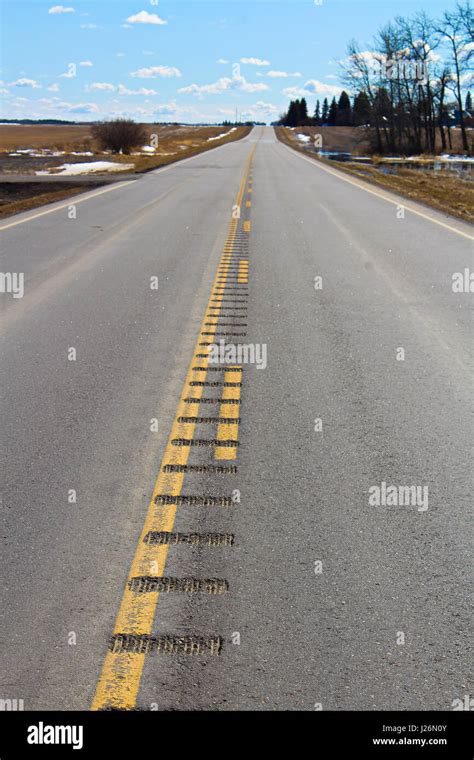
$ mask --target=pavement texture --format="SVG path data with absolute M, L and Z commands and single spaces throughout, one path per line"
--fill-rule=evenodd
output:
M 220 637 L 220 654 L 146 654 L 134 707 L 163 710 L 337 710 L 447 710 L 473 688 L 469 654 L 472 575 L 471 457 L 472 293 L 452 291 L 452 275 L 473 267 L 471 229 L 464 223 L 357 182 L 297 154 L 277 141 L 272 128 L 254 128 L 249 137 L 141 177 L 2 221 L 2 272 L 24 274 L 24 297 L 1 293 L 3 494 L 1 514 L 0 698 L 24 699 L 26 709 L 88 709 L 92 702 L 159 470 L 166 462 L 169 436 L 226 241 L 235 198 L 244 176 L 243 215 L 238 224 L 239 261 L 249 261 L 249 278 L 235 274 L 233 314 L 220 316 L 221 330 L 246 332 L 241 342 L 266 347 L 266 368 L 242 363 L 237 458 L 216 460 L 216 446 L 190 446 L 188 466 L 208 469 L 185 473 L 182 495 L 232 498 L 222 506 L 197 502 L 177 506 L 173 532 L 231 534 L 233 544 L 171 544 L 163 576 L 226 581 L 224 593 L 159 593 L 151 631 L 153 635 Z M 381 484 L 418 487 L 427 498 L 411 504 L 373 505 L 370 493 Z M 196 424 L 195 439 L 216 440 L 217 422 Z M 200 402 L 201 418 L 222 416 L 222 404 Z M 204 387 L 203 398 L 214 399 L 222 387 Z M 217 474 L 208 468 L 236 466 L 236 472 Z M 223 373 L 209 371 L 205 379 L 222 381 Z M 245 165 L 252 149 L 251 182 Z

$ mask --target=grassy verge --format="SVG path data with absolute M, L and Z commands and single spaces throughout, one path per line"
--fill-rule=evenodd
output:
M 89 192 L 102 186 L 100 183 L 92 185 L 71 185 L 48 184 L 47 186 L 36 183 L 0 183 L 0 195 L 1 199 L 0 212 L 0 218 L 4 218 L 16 214 L 71 197 L 89 190 Z
M 0 183 L 0 219 L 5 217 L 68 198 L 80 193 L 93 190 L 101 186 L 100 179 L 95 184 L 81 184 L 79 176 L 75 185 L 42 185 L 38 183 Z M 182 147 L 173 154 L 134 156 L 115 156 L 105 159 L 115 161 L 119 163 L 134 163 L 134 169 L 119 173 L 118 179 L 126 180 L 129 173 L 144 173 L 199 154 L 228 143 L 241 139 L 249 134 L 251 127 L 239 127 L 234 131 L 226 134 L 222 138 L 207 142 L 207 133 L 213 135 L 212 128 L 202 128 L 199 132 L 195 131 L 191 137 L 185 136 L 175 140 Z M 67 162 L 67 155 L 58 160 Z M 206 140 L 196 144 L 196 139 Z
M 453 172 L 412 170 L 403 168 L 398 169 L 396 174 L 384 174 L 374 166 L 352 162 L 337 162 L 318 157 L 315 153 L 309 151 L 294 138 L 289 130 L 281 127 L 275 127 L 276 135 L 281 142 L 313 159 L 340 171 L 396 193 L 406 198 L 419 202 L 468 222 L 474 222 L 474 192 L 473 183 L 460 177 Z

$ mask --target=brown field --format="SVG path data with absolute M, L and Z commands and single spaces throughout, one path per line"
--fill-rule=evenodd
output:
M 307 150 L 302 143 L 298 142 L 294 135 L 299 132 L 313 135 L 309 130 L 317 132 L 318 128 L 297 128 L 294 132 L 278 126 L 276 132 L 278 139 L 298 151 L 337 170 L 347 173 L 413 200 L 417 201 L 472 223 L 474 219 L 474 183 L 468 179 L 464 179 L 452 171 L 436 171 L 400 168 L 393 174 L 385 174 L 379 171 L 376 165 L 366 165 L 356 162 L 336 162 L 319 157 L 312 151 Z M 345 147 L 335 147 L 340 139 L 337 134 L 331 139 L 335 140 L 329 148 L 328 143 L 323 142 L 324 150 L 351 150 L 346 141 Z M 329 127 L 325 130 L 338 130 L 354 128 L 333 128 Z
M 0 152 L 12 152 L 18 149 L 35 148 L 69 152 L 76 151 L 90 151 L 102 155 L 91 133 L 91 126 L 84 125 L 0 125 Z M 200 144 L 210 137 L 225 132 L 229 127 L 214 127 L 159 125 L 145 124 L 148 135 L 157 134 L 159 139 L 159 145 L 162 152 L 168 151 L 178 146 L 193 143 Z
M 65 163 L 75 163 L 105 160 L 121 163 L 133 164 L 133 169 L 121 171 L 117 178 L 125 177 L 129 172 L 141 173 L 172 163 L 229 142 L 240 139 L 249 133 L 251 127 L 240 127 L 229 134 L 229 128 L 219 127 L 144 125 L 149 135 L 158 134 L 158 148 L 153 155 L 114 155 L 99 150 L 92 136 L 89 125 L 0 125 L 0 174 L 34 175 L 37 170 L 47 170 L 54 174 L 54 169 Z M 91 185 L 81 184 L 78 176 L 77 184 L 64 186 L 36 183 L 0 183 L 0 218 L 67 197 L 91 189 Z M 65 155 L 55 156 L 8 156 L 18 150 L 31 148 L 39 150 L 63 151 Z M 71 152 L 90 152 L 93 156 L 72 156 Z M 208 142 L 208 138 L 226 133 L 220 140 Z M 97 173 L 97 185 L 101 176 Z

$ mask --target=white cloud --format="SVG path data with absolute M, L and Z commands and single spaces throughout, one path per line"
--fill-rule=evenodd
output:
M 257 58 L 240 58 L 240 63 L 259 66 L 269 66 L 270 62 L 266 60 Z
M 120 52 L 116 54 L 117 55 L 115 56 L 120 58 L 125 56 L 126 55 L 122 52 Z
M 90 23 L 80 24 L 80 28 L 83 29 L 95 30 L 101 28 L 98 24 Z
M 48 14 L 53 14 L 74 13 L 75 9 L 71 7 L 65 7 L 61 5 L 57 5 L 52 7 L 48 10 Z
M 77 75 L 72 67 L 70 70 L 59 75 L 61 79 L 62 78 L 73 78 Z
M 167 77 L 174 77 L 172 76 L 181 77 L 181 72 L 178 68 L 160 65 L 147 68 L 143 68 L 129 74 L 134 77 L 144 78 Z
M 46 88 L 49 91 L 54 92 L 58 92 L 60 89 L 59 84 L 57 83 L 55 83 L 50 86 Z
M 290 87 L 283 90 L 283 94 L 290 98 L 297 97 L 305 97 L 309 95 L 321 95 L 327 97 L 339 96 L 343 88 L 338 86 L 327 84 L 313 79 L 306 82 L 303 87 Z
M 177 113 L 180 109 L 175 101 L 170 101 L 172 102 L 158 104 L 157 108 L 154 110 L 154 114 L 159 115 L 173 115 Z
M 86 91 L 115 91 L 116 87 L 113 84 L 104 82 L 96 82 L 86 86 Z
M 9 82 L 9 86 L 18 87 L 30 87 L 34 89 L 39 89 L 41 86 L 35 80 L 27 78 L 20 78 L 15 81 L 10 83 Z
M 97 105 L 93 103 L 80 103 L 82 104 L 70 105 L 65 109 L 70 113 L 75 113 L 79 114 L 84 113 L 98 113 L 99 109 Z M 68 104 L 61 104 L 60 103 L 61 107 Z
M 84 67 L 92 67 L 93 65 L 92 61 L 88 60 L 84 60 L 79 63 L 79 66 Z
M 267 84 L 261 83 L 250 83 L 242 76 L 235 76 L 231 78 L 227 77 L 220 78 L 217 82 L 205 85 L 201 85 L 193 84 L 179 89 L 178 92 L 188 94 L 194 94 L 201 97 L 205 94 L 220 94 L 228 90 L 241 90 L 247 92 L 252 92 L 263 91 L 269 89 Z
M 10 94 L 9 90 L 3 87 L 0 87 L 0 94 L 4 95 L 8 95 Z
M 217 60 L 218 65 L 219 64 L 229 64 L 229 61 L 225 59 L 221 58 Z
M 158 93 L 153 89 L 149 89 L 142 87 L 136 90 L 129 89 L 122 84 L 118 84 L 118 95 L 132 95 L 153 96 Z
M 144 10 L 138 13 L 127 18 L 126 22 L 130 24 L 138 23 L 142 24 L 159 25 L 164 25 L 168 23 L 156 14 L 151 14 Z
M 299 77 L 301 76 L 301 72 L 296 72 L 290 73 L 285 71 L 275 70 L 271 70 L 266 73 L 266 76 L 273 78 Z M 262 75 L 257 72 L 260 76 Z
M 247 108 L 242 111 L 243 114 L 251 114 L 252 116 L 256 116 L 266 114 L 274 114 L 278 113 L 277 107 L 273 104 L 262 101 L 257 101 L 254 105 Z

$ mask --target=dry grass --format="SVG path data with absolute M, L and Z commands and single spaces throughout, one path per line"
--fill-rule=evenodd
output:
M 90 127 L 86 125 L 0 125 L 0 140 L 1 150 L 10 152 L 24 148 L 50 149 L 70 151 L 91 150 L 93 142 Z
M 474 192 L 473 183 L 460 177 L 450 170 L 436 172 L 399 168 L 395 174 L 387 174 L 383 173 L 373 166 L 350 162 L 337 162 L 318 157 L 315 153 L 305 150 L 303 145 L 297 141 L 292 132 L 278 126 L 276 130 L 277 137 L 284 143 L 313 159 L 345 173 L 352 175 L 396 193 L 407 198 L 420 202 L 461 219 L 472 223 L 474 219 Z
M 371 156 L 372 150 L 369 130 L 364 127 L 319 127 L 297 127 L 293 132 L 287 129 L 276 128 L 289 135 L 304 134 L 311 136 L 313 142 L 315 135 L 321 135 L 322 139 L 322 150 L 348 152 L 355 156 Z M 450 153 L 463 154 L 461 133 L 458 129 L 451 131 L 453 148 Z M 437 150 L 441 151 L 441 146 L 439 134 L 437 134 Z
M 68 125 L 64 126 L 48 125 L 0 125 L 0 144 L 2 152 L 7 153 L 20 149 L 35 148 L 69 152 L 90 151 L 102 158 L 104 154 L 99 148 L 93 136 L 89 125 Z M 189 149 L 206 146 L 213 147 L 217 144 L 222 144 L 220 139 L 207 144 L 207 139 L 228 131 L 229 127 L 215 127 L 156 125 L 145 125 L 149 141 L 152 135 L 158 135 L 158 147 L 156 155 L 152 156 L 134 157 L 138 160 L 151 160 L 162 157 L 167 153 L 175 153 L 180 154 Z M 250 132 L 250 127 L 240 127 L 222 140 L 222 142 L 239 139 Z M 119 156 L 113 156 L 114 160 L 120 160 Z
M 30 210 L 34 208 L 65 199 L 83 192 L 94 189 L 102 185 L 87 186 L 83 185 L 66 186 L 61 186 L 48 184 L 47 186 L 38 184 L 12 184 L 2 183 L 0 186 L 0 218 Z
M 0 125 L 0 142 L 3 151 L 0 155 L 0 169 L 12 173 L 11 164 L 18 160 L 18 167 L 13 173 L 34 174 L 36 170 L 45 168 L 44 160 L 31 157 L 11 158 L 7 154 L 18 149 L 32 148 L 65 151 L 66 155 L 47 160 L 47 165 L 59 165 L 68 161 L 68 152 L 93 151 L 94 157 L 70 157 L 75 161 L 104 160 L 104 153 L 99 152 L 91 134 L 89 126 Z M 131 156 L 109 155 L 107 159 L 122 163 L 134 163 L 133 170 L 120 172 L 118 178 L 126 178 L 127 174 L 146 172 L 200 153 L 226 143 L 241 139 L 249 133 L 251 127 L 240 127 L 220 139 L 208 142 L 208 138 L 229 131 L 224 127 L 208 127 L 145 125 L 150 139 L 153 134 L 158 134 L 158 149 L 155 154 Z M 23 183 L 4 183 L 0 188 L 0 218 L 53 202 L 92 189 L 100 184 L 100 177 L 95 185 L 81 185 L 79 176 L 75 186 L 30 184 L 26 187 Z

